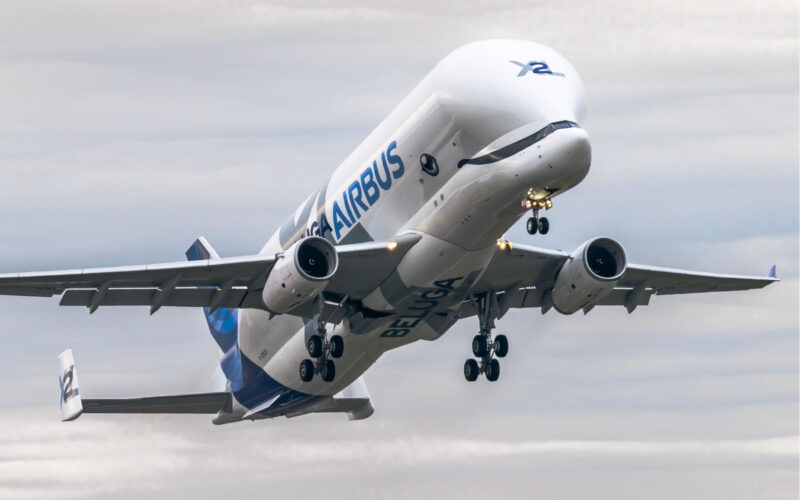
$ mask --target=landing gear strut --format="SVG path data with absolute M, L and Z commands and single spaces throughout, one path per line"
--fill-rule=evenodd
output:
M 532 235 L 537 233 L 537 232 L 543 235 L 549 233 L 549 220 L 545 217 L 539 217 L 539 210 L 542 208 L 548 209 L 552 207 L 552 202 L 549 198 L 543 201 L 529 201 L 533 216 L 528 219 L 526 225 L 527 232 Z
M 475 359 L 468 359 L 464 365 L 464 375 L 467 381 L 475 381 L 480 374 L 484 374 L 489 381 L 495 381 L 499 378 L 500 370 L 499 360 L 495 359 L 505 357 L 508 352 L 509 344 L 506 335 L 498 335 L 493 338 L 492 333 L 497 304 L 493 293 L 485 293 L 474 298 L 473 303 L 477 309 L 481 332 L 472 339 L 472 350 L 475 357 L 479 358 L 479 361 Z
M 335 376 L 335 364 L 332 358 L 339 358 L 343 355 L 344 349 L 344 339 L 339 335 L 332 335 L 329 339 L 327 335 L 326 324 L 322 319 L 322 315 L 324 307 L 324 300 L 321 296 L 318 298 L 319 308 L 319 314 L 317 317 L 317 326 L 316 333 L 311 335 L 308 339 L 306 346 L 309 356 L 313 359 L 305 359 L 300 363 L 299 370 L 300 378 L 305 382 L 310 382 L 315 374 L 319 374 L 325 382 L 332 382 Z

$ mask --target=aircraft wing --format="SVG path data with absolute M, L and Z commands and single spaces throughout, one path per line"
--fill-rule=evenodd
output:
M 114 267 L 44 272 L 0 274 L 0 295 L 45 296 L 63 294 L 59 305 L 88 307 L 92 313 L 100 306 L 148 305 L 153 313 L 163 306 L 247 308 L 264 308 L 260 293 L 276 260 L 277 255 L 254 255 L 249 256 L 173 262 L 138 266 Z M 326 288 L 325 293 L 358 299 L 379 285 L 394 269 L 405 254 L 419 239 L 418 235 L 409 234 L 399 237 L 391 247 L 387 242 L 375 242 L 336 246 L 340 267 Z
M 505 250 L 498 250 L 477 285 L 475 290 L 498 293 L 498 303 L 501 315 L 510 307 L 546 307 L 545 293 L 553 287 L 560 268 L 571 257 L 568 253 L 537 248 L 524 245 L 509 244 Z M 614 290 L 594 305 L 624 305 L 631 313 L 638 305 L 648 305 L 651 295 L 657 295 L 744 290 L 764 287 L 778 280 L 774 275 L 774 266 L 769 276 L 759 277 L 708 273 L 633 264 L 629 264 Z M 464 308 L 464 312 L 470 314 L 471 306 Z
M 625 273 L 620 281 L 619 286 L 626 286 L 630 287 L 643 286 L 656 290 L 658 295 L 745 290 L 764 287 L 778 280 L 775 276 L 749 276 L 707 273 L 633 264 L 629 264 Z

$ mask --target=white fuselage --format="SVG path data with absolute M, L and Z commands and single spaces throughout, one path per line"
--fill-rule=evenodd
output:
M 333 395 L 355 380 L 386 351 L 420 339 L 435 340 L 458 319 L 454 313 L 497 250 L 496 240 L 524 213 L 525 199 L 551 198 L 578 184 L 588 172 L 591 158 L 588 134 L 578 127 L 559 128 L 528 147 L 515 150 L 512 145 L 555 122 L 580 122 L 584 111 L 584 88 L 574 68 L 556 51 L 536 43 L 514 40 L 495 40 L 469 44 L 448 55 L 425 78 L 336 169 L 326 184 L 311 195 L 270 239 L 260 253 L 275 254 L 306 235 L 318 234 L 337 244 L 370 241 L 388 241 L 405 232 L 418 233 L 422 239 L 403 257 L 394 274 L 361 301 L 365 308 L 389 314 L 376 319 L 351 318 L 333 327 L 345 340 L 344 356 L 336 361 L 336 379 L 326 383 L 319 377 L 302 383 L 297 367 L 306 354 L 306 339 L 312 330 L 303 319 L 289 315 L 270 316 L 265 310 L 241 309 L 238 341 L 243 354 L 263 368 L 270 377 L 289 388 L 308 394 Z M 435 176 L 422 168 L 421 156 L 437 161 L 438 171 Z M 462 162 L 491 153 L 496 155 L 477 163 Z

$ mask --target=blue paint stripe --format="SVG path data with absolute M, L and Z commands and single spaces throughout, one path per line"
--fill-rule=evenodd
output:
M 231 391 L 239 403 L 248 408 L 253 408 L 273 398 L 278 397 L 270 409 L 260 412 L 268 415 L 277 413 L 306 402 L 315 397 L 289 388 L 281 384 L 267 374 L 262 368 L 247 357 L 240 349 L 238 343 L 239 309 L 233 308 L 222 308 L 212 312 L 205 306 L 204 312 L 210 333 L 224 354 L 220 361 L 221 368 L 229 382 Z M 187 260 L 202 260 L 210 258 L 210 253 L 198 238 L 186 252 Z

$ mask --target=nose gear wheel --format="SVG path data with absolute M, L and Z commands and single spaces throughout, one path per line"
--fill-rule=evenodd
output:
M 533 235 L 537 233 L 544 235 L 549 232 L 550 225 L 547 217 L 539 217 L 539 210 L 543 207 L 548 211 L 552 206 L 552 201 L 548 199 L 544 201 L 536 201 L 530 200 L 526 203 L 529 203 L 532 210 L 532 216 L 526 222 L 526 229 L 529 234 Z

